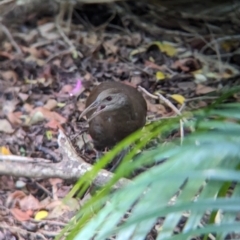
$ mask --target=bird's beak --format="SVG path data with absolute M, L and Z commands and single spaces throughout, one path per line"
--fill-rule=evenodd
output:
M 96 109 L 88 119 L 88 123 L 89 122 L 100 113 L 101 113 L 105 106 L 101 106 L 101 102 L 100 102 L 96 100 L 84 110 L 79 117 L 80 120 L 83 116 L 84 116 L 90 111 Z

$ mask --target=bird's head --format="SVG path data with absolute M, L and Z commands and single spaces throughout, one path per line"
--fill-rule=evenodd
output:
M 118 90 L 120 89 L 116 89 L 112 88 L 113 89 L 108 89 L 103 91 L 97 96 L 96 100 L 89 105 L 81 114 L 79 118 L 83 117 L 85 115 L 90 111 L 95 110 L 92 114 L 88 119 L 88 122 L 101 113 L 104 112 L 115 110 L 120 108 L 127 103 L 127 96 L 121 91 Z

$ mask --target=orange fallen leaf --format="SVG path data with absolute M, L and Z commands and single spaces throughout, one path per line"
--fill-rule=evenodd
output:
M 31 210 L 25 211 L 27 212 L 21 211 L 21 210 L 17 208 L 12 208 L 14 209 L 10 209 L 10 211 L 15 218 L 19 221 L 26 221 L 30 219 L 33 213 Z
M 54 119 L 52 120 L 51 120 L 44 125 L 46 128 L 51 128 L 49 129 L 57 130 L 59 127 L 59 122 Z
M 18 190 L 16 191 L 15 191 L 12 193 L 8 195 L 6 202 L 6 207 L 11 208 L 17 207 L 16 206 L 19 202 L 22 199 L 27 195 L 22 191 Z

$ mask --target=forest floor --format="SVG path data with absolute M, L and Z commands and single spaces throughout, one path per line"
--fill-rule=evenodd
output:
M 120 2 L 112 4 L 85 5 L 74 9 L 69 26 L 67 15 L 63 19 L 53 11 L 38 12 L 26 11 L 20 16 L 10 13 L 2 18 L 0 40 L 0 152 L 4 156 L 12 155 L 46 159 L 54 163 L 62 160 L 57 141 L 59 124 L 63 127 L 67 136 L 73 138 L 80 133 L 85 123 L 77 118 L 85 107 L 85 100 L 94 86 L 104 81 L 118 81 L 136 87 L 140 86 L 146 90 L 143 94 L 148 106 L 148 122 L 163 118 L 176 117 L 176 112 L 167 104 L 156 97 L 159 92 L 181 111 L 189 111 L 207 106 L 226 90 L 240 84 L 239 72 L 240 68 L 239 36 L 240 26 L 240 19 L 235 16 L 233 12 L 220 17 L 218 15 L 182 14 L 176 10 L 159 7 L 142 2 L 129 4 Z M 57 178 L 45 179 L 26 178 L 23 171 L 21 178 L 10 174 L 0 177 L 0 239 L 53 239 L 66 224 L 79 207 L 79 202 L 75 199 L 69 204 L 63 205 L 61 201 L 71 189 L 74 183 Z M 90 163 L 94 162 L 96 152 L 90 147 L 84 154 L 84 159 Z M 240 95 L 236 94 L 231 101 L 239 101 Z M 148 239 L 154 239 L 153 233 Z

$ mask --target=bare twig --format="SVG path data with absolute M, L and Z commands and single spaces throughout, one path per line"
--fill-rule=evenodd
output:
M 240 35 L 234 35 L 232 36 L 226 36 L 219 38 L 214 39 L 210 42 L 205 45 L 200 51 L 200 53 L 202 53 L 209 47 L 210 47 L 215 44 L 223 41 L 232 40 L 238 40 L 240 39 Z
M 0 26 L 2 29 L 2 30 L 5 34 L 9 40 L 13 47 L 14 47 L 18 54 L 22 54 L 22 52 L 20 48 L 16 42 L 13 38 L 11 33 L 10 32 L 7 27 L 0 22 Z
M 65 49 L 67 50 L 60 51 L 54 54 L 49 57 L 48 58 L 45 62 L 47 63 L 54 59 L 55 58 L 59 56 L 70 54 L 72 51 L 72 49 Z
M 154 95 L 150 93 L 145 89 L 140 86 L 138 88 L 143 92 L 149 96 L 154 99 L 160 99 L 170 107 L 177 115 L 182 116 L 181 112 L 185 106 L 185 104 L 182 105 L 179 111 L 167 98 L 165 98 L 162 94 L 158 93 L 156 94 L 158 95 Z M 185 118 L 181 118 L 183 119 L 180 119 L 180 132 L 181 144 L 183 143 L 184 135 L 184 130 L 183 126 L 184 122 L 188 122 L 187 121 Z M 161 117 L 160 119 L 162 119 Z
M 11 155 L 0 155 L 0 161 L 11 161 L 31 163 L 48 163 L 53 161 L 51 161 L 46 159 L 40 158 L 33 158 L 21 156 Z
M 160 99 L 170 107 L 176 114 L 180 116 L 182 115 L 180 111 L 166 98 L 161 94 L 159 93 L 156 94 L 158 95 L 154 95 L 148 92 L 147 90 L 140 86 L 138 86 L 139 89 L 150 97 L 154 99 Z
M 62 2 L 60 6 L 60 12 L 58 16 L 56 18 L 56 22 L 55 24 L 57 29 L 59 33 L 63 39 L 65 43 L 67 43 L 70 48 L 69 51 L 75 53 L 73 52 L 78 52 L 78 53 L 82 58 L 82 54 L 78 51 L 76 49 L 72 42 L 70 40 L 64 32 L 61 26 L 60 26 L 63 16 L 66 4 L 64 3 L 66 2 Z M 73 10 L 73 8 L 72 4 L 67 4 L 69 12 L 69 15 L 71 15 Z M 68 20 L 68 29 L 69 27 L 70 28 L 71 23 L 69 19 Z M 69 31 L 71 29 L 69 29 L 67 30 Z

